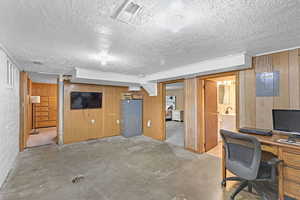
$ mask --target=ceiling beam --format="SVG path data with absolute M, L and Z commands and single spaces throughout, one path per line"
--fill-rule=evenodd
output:
M 104 71 L 76 68 L 73 72 L 71 82 L 85 83 L 92 84 L 109 85 L 120 86 L 137 87 L 142 86 L 148 91 L 150 95 L 157 95 L 157 88 L 156 83 L 158 82 L 179 79 L 181 79 L 216 73 L 232 71 L 237 70 L 241 70 L 251 68 L 251 63 L 252 57 L 244 53 L 240 54 L 232 55 L 208 60 L 188 65 L 173 69 L 152 74 L 146 76 L 142 78 L 138 76 L 122 74 L 121 73 L 103 72 Z
M 158 82 L 184 78 L 196 77 L 197 76 L 218 73 L 239 70 L 247 69 L 252 67 L 252 57 L 244 53 L 239 54 L 231 55 L 203 61 L 176 68 L 169 70 L 159 72 L 148 75 L 144 78 L 144 81 L 149 82 Z

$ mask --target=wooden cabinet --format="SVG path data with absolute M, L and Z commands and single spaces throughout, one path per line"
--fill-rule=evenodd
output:
M 57 86 L 58 85 L 54 84 L 33 83 L 32 86 L 32 96 L 40 96 L 40 103 L 34 105 L 34 116 L 35 124 L 36 128 L 55 127 L 57 123 Z
M 291 149 L 281 148 L 280 151 L 280 159 L 283 160 L 282 180 L 284 195 L 287 196 L 292 197 L 290 198 L 300 199 L 300 151 Z

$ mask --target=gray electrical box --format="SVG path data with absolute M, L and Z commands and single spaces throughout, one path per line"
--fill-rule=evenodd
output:
M 256 96 L 259 97 L 266 97 L 279 96 L 279 81 L 280 75 L 279 71 L 276 71 L 272 72 L 268 72 L 256 73 Z
M 142 131 L 143 107 L 143 101 L 141 100 L 122 100 L 121 103 L 121 114 L 122 118 L 121 129 L 122 135 L 125 137 L 131 137 L 135 136 L 142 135 Z

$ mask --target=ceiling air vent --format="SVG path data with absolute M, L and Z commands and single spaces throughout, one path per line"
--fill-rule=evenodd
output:
M 34 61 L 31 62 L 35 65 L 43 65 L 43 62 L 34 60 Z
M 136 16 L 142 9 L 142 6 L 141 6 L 132 0 L 125 0 L 125 2 L 120 6 L 112 17 L 114 19 L 116 19 L 125 23 L 131 24 L 133 20 Z

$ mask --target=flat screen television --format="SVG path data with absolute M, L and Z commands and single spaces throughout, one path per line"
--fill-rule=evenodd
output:
M 273 129 L 276 130 L 287 132 L 289 132 L 297 134 L 297 135 L 300 134 L 300 110 L 286 110 L 274 109 L 273 112 Z
M 102 93 L 92 92 L 71 92 L 71 109 L 92 109 L 101 108 L 102 106 Z

